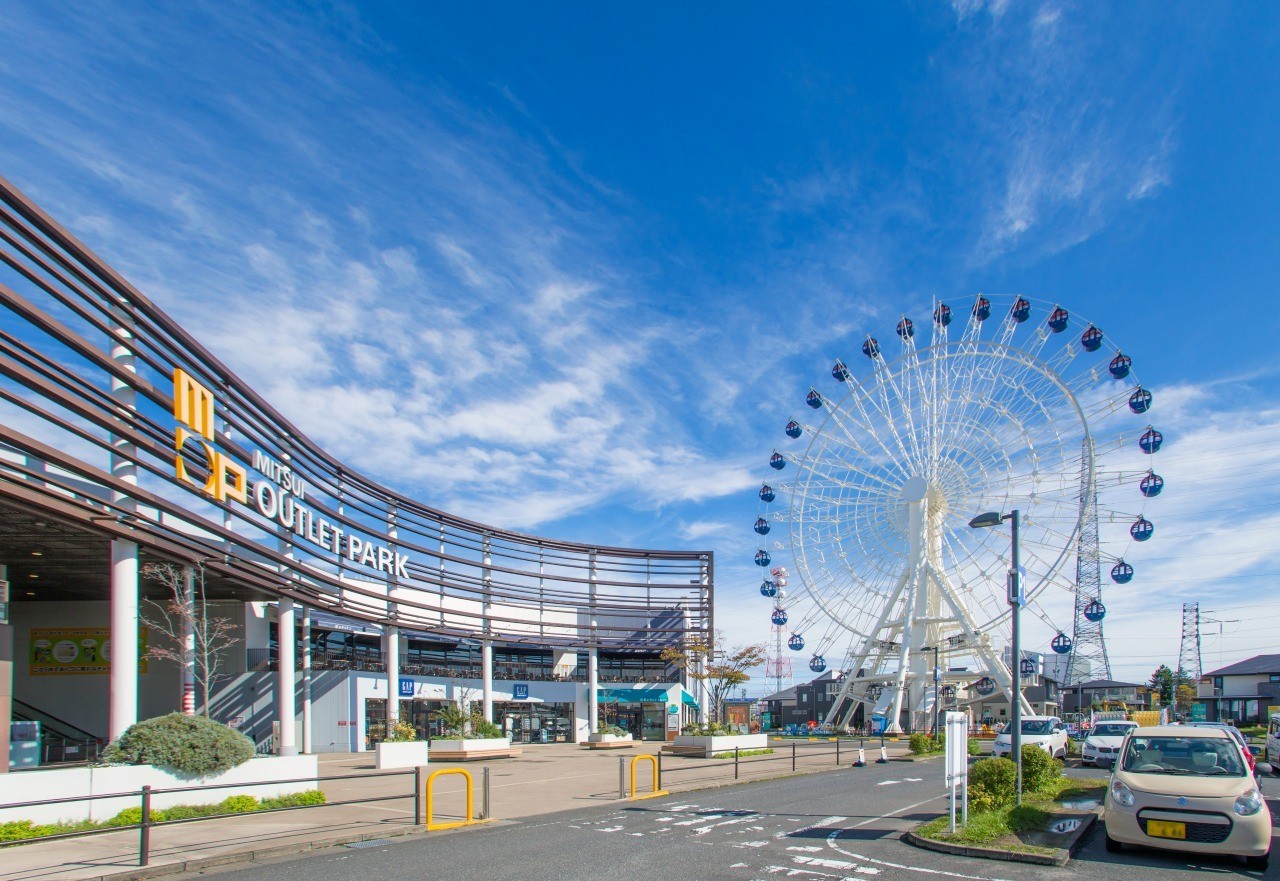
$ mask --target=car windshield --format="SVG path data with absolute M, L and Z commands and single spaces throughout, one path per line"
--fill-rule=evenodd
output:
M 1052 728 L 1052 724 L 1051 720 L 1022 720 L 1021 725 L 1021 734 L 1041 735 L 1051 733 Z
M 1233 742 L 1218 738 L 1165 736 L 1131 737 L 1125 751 L 1122 768 L 1128 772 L 1192 776 L 1244 776 L 1246 772 L 1240 752 Z
M 1098 723 L 1090 733 L 1090 736 L 1101 737 L 1122 737 L 1130 730 L 1137 726 L 1114 723 Z

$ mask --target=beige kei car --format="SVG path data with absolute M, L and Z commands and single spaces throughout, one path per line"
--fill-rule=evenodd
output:
M 1247 766 L 1239 745 L 1222 729 L 1181 726 L 1134 728 L 1123 741 L 1105 798 L 1106 849 L 1115 853 L 1128 844 L 1188 852 L 1244 856 L 1250 868 L 1261 870 L 1267 867 L 1271 840 L 1271 814 L 1256 781 Z

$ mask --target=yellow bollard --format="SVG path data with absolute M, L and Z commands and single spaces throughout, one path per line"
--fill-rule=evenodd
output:
M 659 783 L 658 762 L 656 756 L 645 754 L 633 756 L 630 767 L 630 799 L 634 800 L 669 795 L 668 791 L 659 789 Z M 643 795 L 636 794 L 636 766 L 639 761 L 648 759 L 651 764 L 653 773 L 653 791 Z
M 427 831 L 435 831 L 454 828 L 485 822 L 490 818 L 479 820 L 474 819 L 474 782 L 472 776 L 468 770 L 461 768 L 447 768 L 434 771 L 429 774 L 425 783 L 426 793 L 425 823 Z M 464 776 L 466 783 L 466 811 L 464 820 L 441 823 L 433 823 L 433 783 L 437 777 L 450 774 L 458 774 Z

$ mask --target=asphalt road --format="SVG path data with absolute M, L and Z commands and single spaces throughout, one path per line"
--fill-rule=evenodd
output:
M 498 823 L 399 842 L 340 848 L 277 863 L 218 873 L 220 880 L 343 881 L 353 878 L 411 879 L 441 877 L 495 881 L 557 881 L 563 879 L 622 881 L 762 881 L 780 877 L 811 881 L 875 878 L 879 881 L 1021 881 L 1025 879 L 1163 881 L 1206 876 L 1263 877 L 1236 860 L 1180 856 L 1156 851 L 1129 851 L 1120 855 L 1107 854 L 1099 828 L 1067 867 L 1060 868 L 955 857 L 914 848 L 898 840 L 902 832 L 946 809 L 940 761 L 880 765 L 736 786 L 558 814 L 516 823 Z M 1273 813 L 1280 813 L 1280 780 L 1263 782 Z M 1265 876 L 1280 877 L 1280 849 L 1277 863 Z M 1104 772 L 1075 770 L 1081 776 L 1104 776 Z

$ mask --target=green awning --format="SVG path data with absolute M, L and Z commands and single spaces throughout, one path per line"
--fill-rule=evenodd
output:
M 689 706 L 698 707 L 700 706 L 699 702 L 690 694 L 687 692 L 682 692 L 682 703 Z
M 598 702 L 603 704 L 614 703 L 667 703 L 667 690 L 662 688 L 600 688 L 598 692 Z

